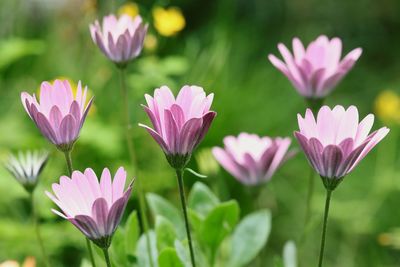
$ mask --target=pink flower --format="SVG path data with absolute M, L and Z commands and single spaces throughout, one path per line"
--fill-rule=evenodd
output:
M 171 166 L 175 168 L 183 168 L 188 162 L 193 151 L 202 140 L 207 132 L 217 112 L 209 111 L 213 98 L 213 94 L 206 96 L 203 88 L 196 86 L 184 86 L 180 91 L 176 99 L 168 87 L 163 86 L 155 90 L 154 94 L 154 98 L 146 94 L 145 96 L 148 106 L 143 106 L 153 125 L 154 129 L 142 124 L 138 124 L 147 130 L 164 151 Z
M 369 151 L 385 137 L 390 130 L 386 127 L 381 128 L 369 134 L 374 122 L 374 117 L 371 113 L 360 122 L 357 108 L 351 105 L 346 111 L 343 106 L 336 106 L 331 110 L 328 106 L 324 106 L 319 110 L 316 121 L 311 110 L 307 109 L 304 119 L 298 113 L 298 122 L 300 130 L 294 133 L 312 167 L 319 173 L 327 187 L 333 186 L 333 190 L 344 176 L 353 170 L 362 159 L 367 155 Z
M 286 155 L 291 142 L 290 138 L 282 138 L 259 137 L 258 135 L 245 133 L 240 133 L 238 137 L 228 136 L 224 138 L 224 148 L 214 147 L 212 151 L 213 155 L 222 166 L 240 182 L 247 185 L 256 185 L 270 180 L 272 176 L 284 161 Z
M 54 195 L 46 191 L 47 196 L 61 209 L 61 212 L 51 209 L 54 213 L 69 221 L 73 224 L 87 237 L 101 248 L 108 248 L 114 233 L 119 224 L 132 190 L 132 182 L 124 193 L 124 188 L 127 174 L 122 166 L 117 171 L 112 182 L 110 170 L 105 168 L 102 173 L 100 183 L 93 170 L 89 168 L 83 173 L 79 171 L 74 171 L 71 178 L 65 176 L 61 176 L 59 184 L 55 183 L 52 186 Z
M 55 80 L 53 85 L 48 82 L 42 82 L 40 89 L 40 104 L 37 100 L 35 94 L 30 95 L 24 91 L 21 95 L 21 100 L 28 114 L 35 123 L 43 135 L 61 151 L 67 151 L 71 150 L 74 143 L 77 139 L 91 105 L 93 97 L 86 106 L 86 97 L 87 87 L 82 91 L 81 83 L 79 82 L 75 97 L 74 95 L 71 86 L 67 80 Z
M 137 16 L 133 19 L 128 15 L 122 15 L 119 19 L 114 15 L 110 15 L 103 18 L 102 28 L 97 20 L 90 26 L 91 37 L 93 41 L 110 60 L 116 63 L 123 65 L 140 55 L 142 49 L 145 36 L 146 35 L 148 26 L 143 23 L 141 17 Z
M 307 98 L 314 99 L 323 98 L 331 92 L 338 83 L 347 73 L 353 66 L 360 56 L 362 52 L 362 48 L 357 48 L 348 53 L 341 61 L 340 59 L 342 52 L 342 41 L 338 38 L 334 38 L 330 40 L 325 36 L 321 35 L 314 41 L 310 43 L 306 50 L 298 38 L 293 38 L 293 56 L 283 43 L 278 44 L 278 48 L 285 62 L 283 62 L 272 54 L 268 56 L 271 63 L 286 76 L 301 95 Z

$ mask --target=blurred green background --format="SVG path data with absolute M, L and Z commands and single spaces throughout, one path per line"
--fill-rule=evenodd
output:
M 400 90 L 400 0 L 323 0 L 205 0 L 137 1 L 55 0 L 1 0 L 0 5 L 0 150 L 3 157 L 10 151 L 45 148 L 53 152 L 49 163 L 42 176 L 42 182 L 36 193 L 46 245 L 56 266 L 78 266 L 86 252 L 81 234 L 71 225 L 49 212 L 52 205 L 43 192 L 66 171 L 64 158 L 47 143 L 24 111 L 19 96 L 21 91 L 36 92 L 42 81 L 63 77 L 76 82 L 81 80 L 96 97 L 93 110 L 87 119 L 73 153 L 74 168 L 81 170 L 91 166 L 98 173 L 106 166 L 115 171 L 121 165 L 130 168 L 122 130 L 120 91 L 116 69 L 91 41 L 88 24 L 110 12 L 133 12 L 136 7 L 150 26 L 148 39 L 141 57 L 129 65 L 129 85 L 134 125 L 138 122 L 149 122 L 139 104 L 144 102 L 143 95 L 162 85 L 167 85 L 176 92 L 185 84 L 201 85 L 208 92 L 215 92 L 213 108 L 219 113 L 200 148 L 204 160 L 192 160 L 191 167 L 209 175 L 207 183 L 216 190 L 222 199 L 234 198 L 239 201 L 243 215 L 261 207 L 269 208 L 273 215 L 272 230 L 264 256 L 265 266 L 272 266 L 272 256 L 280 254 L 284 243 L 292 238 L 298 245 L 300 266 L 316 266 L 318 256 L 324 198 L 323 184 L 317 180 L 312 206 L 312 223 L 305 241 L 300 245 L 298 241 L 303 230 L 309 167 L 304 156 L 300 153 L 284 165 L 268 184 L 262 186 L 258 201 L 254 204 L 251 190 L 241 185 L 222 169 L 218 170 L 207 155 L 207 148 L 221 144 L 224 136 L 239 133 L 243 131 L 272 136 L 290 136 L 297 127 L 296 114 L 305 112 L 305 103 L 282 74 L 266 60 L 269 53 L 279 54 L 276 47 L 278 41 L 290 45 L 293 37 L 298 37 L 307 44 L 321 34 L 343 38 L 344 54 L 357 47 L 363 47 L 363 54 L 355 66 L 326 101 L 328 105 L 357 105 L 363 118 L 372 111 L 388 115 L 376 118 L 376 128 L 385 123 L 393 130 L 346 179 L 333 196 L 326 248 L 326 266 L 350 267 L 355 266 L 400 266 L 400 217 L 398 209 L 400 201 L 400 187 L 398 161 L 399 120 L 394 119 L 400 112 L 400 99 L 396 93 Z M 30 211 L 26 193 L 5 170 L 0 168 L 0 262 L 10 259 L 21 261 L 28 256 L 40 256 L 30 221 Z M 142 180 L 147 192 L 157 192 L 179 205 L 176 180 L 159 147 L 143 129 L 134 126 L 136 152 L 139 160 L 140 172 L 136 175 Z M 179 7 L 185 19 L 185 27 L 171 36 L 163 36 L 154 27 L 154 7 Z M 394 92 L 375 105 L 380 92 L 390 89 Z M 187 188 L 199 179 L 191 175 L 186 175 Z M 135 192 L 126 214 L 137 207 Z M 128 3 L 132 5 L 121 10 L 120 7 Z M 292 147 L 298 147 L 294 140 Z

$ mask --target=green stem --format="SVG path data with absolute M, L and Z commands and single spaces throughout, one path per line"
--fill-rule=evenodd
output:
M 72 164 L 71 151 L 68 151 L 64 152 L 64 153 L 67 164 L 68 171 L 70 176 L 72 176 L 73 168 Z M 93 255 L 93 253 L 90 241 L 87 237 L 86 239 L 87 249 L 88 249 L 89 255 L 91 262 L 92 266 L 95 267 L 96 267 L 96 264 Z
M 185 226 L 188 240 L 190 253 L 192 265 L 192 267 L 196 267 L 195 260 L 195 259 L 193 247 L 189 223 L 187 212 L 186 199 L 184 190 L 183 171 L 182 169 L 176 169 L 176 173 L 179 187 L 180 196 L 182 208 L 183 213 L 185 222 Z
M 107 266 L 107 267 L 111 267 L 112 266 L 111 263 L 110 258 L 107 247 L 106 249 L 103 249 L 104 256 Z
M 126 67 L 119 67 L 120 77 L 120 82 L 123 104 L 123 111 L 125 130 L 125 134 L 129 156 L 130 156 L 131 164 L 135 171 L 137 171 L 137 166 L 136 157 L 134 151 L 134 146 L 131 131 L 132 128 L 131 123 L 129 107 L 129 97 L 126 82 Z M 139 212 L 140 214 L 139 219 L 139 223 L 140 227 L 145 234 L 147 251 L 148 251 L 149 257 L 150 266 L 153 267 L 152 253 L 152 249 L 150 241 L 150 237 L 148 231 L 148 222 L 146 214 L 146 204 L 144 198 L 144 190 L 141 183 L 141 179 L 137 179 L 135 182 L 138 194 Z
M 86 243 L 89 254 L 89 257 L 93 267 L 96 267 L 96 265 L 93 253 L 91 242 L 87 237 L 86 239 Z
M 333 190 L 327 189 L 326 199 L 325 206 L 324 218 L 322 234 L 321 241 L 320 253 L 319 258 L 319 262 L 318 266 L 321 267 L 322 267 L 324 253 L 325 243 L 326 231 L 327 227 L 328 217 L 329 212 L 330 202 L 332 191 Z
M 40 249 L 42 254 L 43 260 L 45 266 L 50 267 L 49 260 L 46 253 L 43 241 L 40 230 L 38 216 L 36 212 L 36 210 L 34 200 L 34 192 L 33 190 L 30 194 L 30 199 L 32 211 L 32 217 L 36 234 L 37 240 L 39 244 Z

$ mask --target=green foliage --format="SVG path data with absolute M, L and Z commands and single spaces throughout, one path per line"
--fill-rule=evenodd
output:
M 269 235 L 271 228 L 271 213 L 267 210 L 262 210 L 246 216 L 240 223 L 236 228 L 233 234 L 232 243 L 232 248 L 231 253 L 230 262 L 229 266 L 235 267 L 236 266 L 243 266 L 249 263 L 260 251 L 265 245 Z
M 156 219 L 156 225 L 155 225 L 157 240 L 157 247 L 159 251 L 161 251 L 165 248 L 170 247 L 174 247 L 174 243 L 177 237 L 176 232 L 172 223 L 163 217 L 161 216 L 157 216 Z
M 165 248 L 160 254 L 158 258 L 159 267 L 184 267 L 183 263 L 181 261 L 177 255 L 176 250 L 172 248 Z

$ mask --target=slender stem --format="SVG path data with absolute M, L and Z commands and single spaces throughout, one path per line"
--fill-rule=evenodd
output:
M 96 267 L 96 265 L 93 253 L 91 242 L 87 237 L 86 239 L 86 243 L 89 254 L 89 257 L 93 267 Z
M 119 68 L 120 76 L 120 82 L 123 104 L 123 111 L 125 130 L 125 134 L 129 156 L 130 156 L 131 164 L 135 171 L 137 171 L 137 164 L 136 157 L 134 151 L 134 145 L 132 136 L 131 131 L 131 123 L 129 105 L 129 97 L 126 82 L 126 68 L 124 67 Z M 139 212 L 140 214 L 139 219 L 139 223 L 140 227 L 145 234 L 147 251 L 148 251 L 149 257 L 150 266 L 153 267 L 152 250 L 149 233 L 148 232 L 148 222 L 146 214 L 146 204 L 144 198 L 144 190 L 141 183 L 141 179 L 137 179 L 135 182 L 138 194 Z
M 321 267 L 322 267 L 324 253 L 325 241 L 326 233 L 328 218 L 330 203 L 330 202 L 332 191 L 333 190 L 327 189 L 326 199 L 325 206 L 324 218 L 322 234 L 321 241 L 320 253 L 319 258 L 319 262 L 318 266 Z
M 72 164 L 71 151 L 68 151 L 64 152 L 64 153 L 67 165 L 68 171 L 70 176 L 72 175 L 73 169 Z
M 176 172 L 179 188 L 181 202 L 183 214 L 184 215 L 185 225 L 187 236 L 189 244 L 190 255 L 191 257 L 192 267 L 196 267 L 194 253 L 192 241 L 188 217 L 187 213 L 186 200 L 184 189 L 183 173 L 183 169 L 177 169 Z
M 50 267 L 49 260 L 46 253 L 43 240 L 41 234 L 40 230 L 38 217 L 35 206 L 34 199 L 34 192 L 33 190 L 30 194 L 30 198 L 32 213 L 32 217 L 36 234 L 37 239 L 42 255 L 45 266 Z
M 65 152 L 64 153 L 65 157 L 69 174 L 71 177 L 73 170 L 71 154 L 71 151 L 67 151 Z M 86 240 L 87 248 L 88 250 L 90 259 L 93 267 L 96 267 L 96 264 L 93 255 L 93 253 L 90 241 L 87 237 Z
M 107 266 L 107 267 L 111 267 L 112 266 L 111 263 L 110 258 L 107 247 L 106 249 L 103 249 L 104 256 Z

